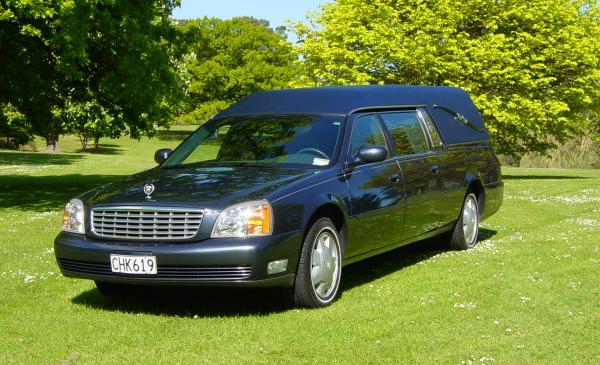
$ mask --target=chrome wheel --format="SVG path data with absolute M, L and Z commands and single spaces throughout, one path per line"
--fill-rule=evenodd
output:
M 462 226 L 464 237 L 467 245 L 472 247 L 475 243 L 477 238 L 479 217 L 478 214 L 477 200 L 474 194 L 469 194 L 466 199 L 463 207 Z
M 338 287 L 340 264 L 339 242 L 336 233 L 327 228 L 323 228 L 317 235 L 313 243 L 310 266 L 311 270 L 311 282 L 315 294 L 322 302 L 326 302 L 330 300 L 334 297 Z

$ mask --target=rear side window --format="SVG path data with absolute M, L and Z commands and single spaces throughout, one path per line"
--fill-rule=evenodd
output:
M 380 114 L 389 132 L 393 144 L 398 155 L 406 155 L 423 153 L 429 150 L 428 145 L 417 115 L 416 111 L 405 111 L 401 112 L 385 113 Z
M 438 149 L 443 148 L 443 143 L 432 120 L 427 112 L 419 108 L 418 114 L 419 113 L 423 121 L 431 139 L 433 149 Z
M 361 147 L 370 146 L 382 146 L 387 148 L 383 131 L 377 119 L 373 115 L 361 116 L 355 120 L 352 132 L 351 143 L 350 148 L 351 156 L 356 156 Z

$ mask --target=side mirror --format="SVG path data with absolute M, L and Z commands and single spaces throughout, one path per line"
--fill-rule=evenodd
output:
M 154 159 L 156 163 L 160 164 L 164 162 L 170 155 L 172 152 L 172 150 L 167 148 L 163 149 L 160 149 L 155 152 Z
M 350 166 L 356 166 L 362 164 L 377 162 L 383 161 L 387 158 L 388 152 L 386 148 L 382 146 L 368 146 L 360 148 L 358 153 L 355 157 Z

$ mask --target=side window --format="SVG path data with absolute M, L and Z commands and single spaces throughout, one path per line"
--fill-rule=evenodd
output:
M 357 118 L 354 122 L 352 133 L 350 146 L 351 156 L 355 156 L 361 147 L 368 146 L 382 146 L 387 148 L 385 137 L 378 121 L 373 115 L 368 115 Z
M 429 115 L 426 111 L 419 109 L 418 112 L 424 122 L 426 128 L 429 134 L 432 143 L 433 149 L 439 149 L 443 147 L 443 143 L 433 122 Z
M 398 155 L 403 155 L 416 154 L 426 152 L 429 150 L 428 145 L 417 115 L 417 111 L 408 111 L 404 112 L 382 113 L 381 116 L 388 130 Z

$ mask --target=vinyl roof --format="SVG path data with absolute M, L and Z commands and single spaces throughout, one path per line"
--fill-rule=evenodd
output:
M 487 140 L 488 136 L 479 113 L 473 104 L 468 94 L 460 88 L 440 86 L 388 85 L 368 85 L 366 86 L 339 86 L 275 90 L 256 93 L 246 97 L 215 116 L 215 118 L 238 116 L 272 114 L 339 114 L 346 115 L 369 109 L 385 108 L 403 106 L 425 106 L 433 117 L 447 143 L 467 142 L 477 140 Z M 462 123 L 448 110 L 456 112 L 463 116 L 471 123 L 471 128 Z M 434 104 L 443 108 L 435 108 Z

